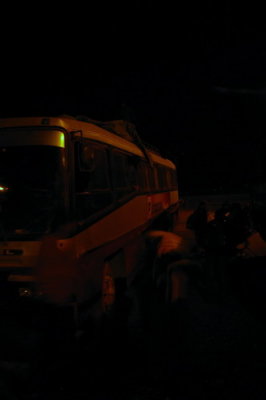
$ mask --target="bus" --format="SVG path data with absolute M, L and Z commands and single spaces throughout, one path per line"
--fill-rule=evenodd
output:
M 56 117 L 4 118 L 0 120 L 0 262 L 0 304 L 15 299 L 25 298 L 59 307 L 71 306 L 76 316 L 85 307 L 96 318 L 109 313 L 120 295 L 122 286 L 128 287 L 132 284 L 139 268 L 139 256 L 144 245 L 146 233 L 152 229 L 169 230 L 174 226 L 179 206 L 179 199 L 175 164 L 144 144 L 139 137 L 134 126 L 124 121 L 99 122 L 83 117 L 63 116 Z

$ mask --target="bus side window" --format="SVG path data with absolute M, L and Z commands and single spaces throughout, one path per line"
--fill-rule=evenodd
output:
M 105 149 L 98 147 L 85 143 L 87 144 L 80 144 L 79 149 L 79 169 L 80 175 L 84 175 L 86 178 L 86 185 L 88 190 L 105 189 L 109 187 L 108 175 L 108 171 L 107 156 Z
M 126 177 L 129 188 L 130 186 L 130 191 L 136 191 L 138 188 L 137 169 L 137 159 L 134 157 L 127 157 L 126 166 Z
M 147 163 L 141 160 L 140 160 L 138 164 L 137 170 L 138 176 L 138 182 L 140 190 L 140 191 L 145 192 L 149 190 L 149 183 L 148 168 Z
M 149 165 L 148 170 L 148 175 L 149 187 L 151 191 L 156 191 L 156 187 L 155 170 L 155 166 L 151 167 Z
M 171 170 L 168 168 L 167 167 L 165 172 L 166 176 L 166 185 L 168 190 L 172 189 L 172 185 L 173 187 L 172 183 L 171 174 Z
M 173 189 L 176 189 L 177 187 L 177 177 L 176 170 L 171 170 L 171 185 Z
M 158 177 L 158 181 L 159 189 L 161 190 L 165 190 L 167 187 L 166 178 L 166 174 L 165 167 L 158 165 L 157 167 Z
M 97 214 L 105 209 L 113 202 L 113 198 L 110 186 L 108 172 L 108 161 L 106 149 L 104 147 L 87 142 L 77 142 L 75 150 L 75 171 L 76 199 L 76 205 L 78 217 L 80 219 L 85 219 L 96 213 Z
M 153 170 L 154 175 L 155 189 L 157 192 L 159 189 L 159 177 L 158 164 L 155 164 Z
M 137 159 L 133 156 L 128 156 L 119 152 L 113 151 L 111 158 L 111 166 L 113 187 L 117 198 L 119 199 L 131 193 L 134 193 L 138 189 L 137 174 Z

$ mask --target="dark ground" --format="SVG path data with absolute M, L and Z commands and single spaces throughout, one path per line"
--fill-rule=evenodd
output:
M 219 292 L 217 288 L 204 286 L 202 279 L 190 279 L 188 299 L 165 307 L 159 306 L 147 281 L 142 288 L 147 300 L 147 305 L 153 305 L 145 324 L 140 326 L 139 315 L 131 316 L 129 335 L 124 335 L 123 327 L 92 349 L 85 339 L 83 345 L 64 346 L 61 339 L 51 336 L 50 341 L 54 346 L 45 348 L 25 331 L 16 331 L 16 340 L 4 343 L 3 349 L 11 348 L 11 353 L 18 355 L 18 363 L 11 362 L 6 355 L 8 351 L 1 352 L 5 355 L 0 363 L 0 399 L 33 399 L 40 400 L 83 399 L 102 400 L 125 399 L 134 400 L 199 399 L 231 399 L 241 396 L 248 399 L 263 399 L 266 394 L 265 382 L 266 356 L 265 338 L 266 334 L 265 311 L 266 297 L 264 289 L 266 275 L 265 258 L 261 256 L 256 258 L 242 259 L 228 266 L 225 291 Z M 23 335 L 33 347 L 34 362 L 29 363 L 26 357 L 19 357 L 20 339 Z M 189 239 L 192 235 L 183 226 L 189 210 L 183 209 L 176 232 Z M 6 330 L 13 326 L 11 317 Z M 6 338 L 5 329 L 2 329 L 2 336 Z

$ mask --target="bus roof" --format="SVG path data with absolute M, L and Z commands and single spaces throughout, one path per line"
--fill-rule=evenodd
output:
M 8 118 L 0 119 L 0 128 L 9 128 L 13 127 L 22 128 L 28 127 L 35 128 L 46 127 L 63 129 L 68 132 L 77 132 L 82 131 L 82 136 L 89 139 L 99 142 L 104 143 L 133 154 L 143 158 L 145 158 L 143 152 L 138 145 L 134 143 L 130 135 L 126 130 L 125 121 L 116 121 L 102 122 L 83 118 L 75 118 L 71 116 L 62 115 L 57 117 L 28 117 Z M 147 149 L 147 151 L 153 162 L 161 164 L 169 167 L 175 169 L 174 163 L 151 150 Z

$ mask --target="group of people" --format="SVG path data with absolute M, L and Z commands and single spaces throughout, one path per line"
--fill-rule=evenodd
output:
M 206 204 L 203 200 L 199 204 L 197 208 L 189 217 L 187 221 L 187 228 L 193 230 L 195 235 L 195 238 L 199 246 L 209 251 L 213 250 L 232 251 L 240 244 L 245 243 L 251 233 L 251 221 L 249 207 L 243 206 L 239 203 L 232 203 L 226 202 L 214 212 L 214 216 L 210 219 Z
M 228 267 L 233 257 L 237 255 L 239 250 L 239 245 L 246 245 L 249 237 L 252 233 L 252 223 L 251 210 L 249 206 L 243 206 L 239 203 L 232 203 L 226 202 L 220 207 L 213 212 L 208 212 L 207 207 L 205 202 L 200 202 L 197 208 L 187 219 L 187 228 L 194 232 L 196 242 L 200 248 L 204 250 L 205 255 L 202 269 L 203 275 L 203 283 L 212 294 L 212 298 L 226 295 L 229 280 Z

